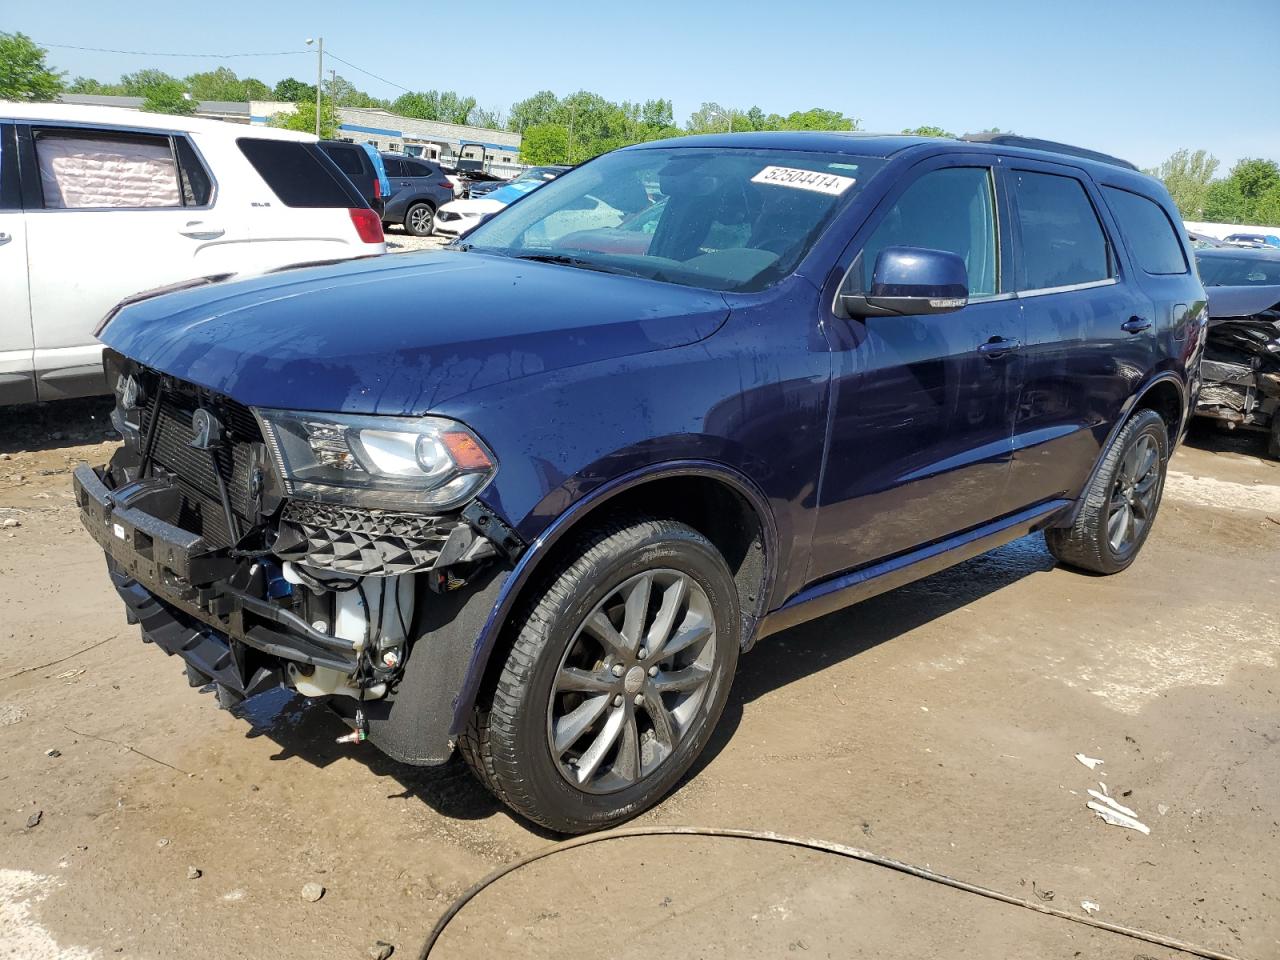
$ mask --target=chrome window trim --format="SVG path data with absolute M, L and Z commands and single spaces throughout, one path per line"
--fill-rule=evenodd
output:
M 1016 295 L 1021 298 L 1034 297 L 1089 289 L 1112 285 L 1119 285 L 1120 279 L 1114 276 L 1105 279 L 1046 288 L 1039 288 L 1028 290 L 1018 291 Z

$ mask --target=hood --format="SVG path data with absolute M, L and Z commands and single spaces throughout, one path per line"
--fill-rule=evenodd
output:
M 1243 317 L 1251 316 L 1280 306 L 1280 285 L 1268 285 L 1249 286 L 1213 286 L 1205 288 L 1207 297 L 1209 317 L 1213 319 Z
M 451 201 L 441 206 L 440 211 L 456 213 L 462 216 L 473 215 L 480 215 L 498 212 L 507 205 L 502 202 L 481 197 L 473 199 L 469 198 Z
M 285 271 L 251 279 L 205 285 L 123 306 L 99 336 L 107 346 L 143 364 L 255 406 L 370 414 L 421 415 L 448 398 L 502 382 L 586 363 L 686 345 L 711 335 L 729 315 L 725 300 L 715 292 L 493 255 L 442 251 L 393 255 Z

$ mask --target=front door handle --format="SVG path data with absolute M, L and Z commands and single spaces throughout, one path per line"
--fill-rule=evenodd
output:
M 978 346 L 978 352 L 985 358 L 989 360 L 996 360 L 1001 359 L 1020 349 L 1023 345 L 1019 340 L 1003 338 L 994 338 Z
M 1133 334 L 1139 333 L 1152 328 L 1152 322 L 1144 318 L 1133 316 L 1121 324 L 1122 329 L 1127 332 Z
M 204 240 L 215 239 L 224 235 L 226 229 L 199 221 L 190 221 L 178 232 L 182 235 L 194 239 Z

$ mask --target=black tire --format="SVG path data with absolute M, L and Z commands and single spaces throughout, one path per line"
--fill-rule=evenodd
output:
M 435 209 L 430 203 L 419 202 L 411 205 L 406 211 L 403 223 L 405 230 L 413 236 L 424 237 L 432 235 L 434 231 Z
M 514 639 L 498 678 L 485 689 L 459 748 L 476 775 L 500 800 L 525 818 L 559 833 L 578 833 L 607 828 L 637 815 L 662 799 L 702 752 L 723 710 L 737 663 L 741 626 L 736 584 L 723 558 L 707 539 L 687 525 L 668 520 L 642 519 L 609 523 L 582 540 L 565 564 L 533 595 L 512 623 Z M 636 664 L 622 674 L 607 658 L 580 672 L 598 678 L 619 677 L 627 692 L 566 693 L 560 685 L 584 642 L 595 642 L 585 624 L 631 584 L 645 580 L 641 615 Z M 671 586 L 661 587 L 663 577 L 684 583 L 666 621 L 672 648 L 693 622 L 702 635 L 709 620 L 715 625 L 709 637 L 700 641 L 698 694 L 679 729 L 670 721 L 683 708 L 678 698 L 695 695 L 659 690 L 656 702 L 668 719 L 661 738 L 657 723 L 637 734 L 637 727 L 656 715 L 643 700 L 652 694 L 643 676 L 669 678 L 690 672 L 689 665 L 679 666 L 677 652 L 660 672 L 655 660 L 644 660 L 645 643 L 656 634 Z M 609 703 L 575 743 L 601 742 L 614 714 L 626 714 L 630 727 L 634 766 L 621 760 L 626 731 L 599 755 L 599 769 L 629 769 L 638 775 L 617 777 L 607 790 L 572 783 L 570 765 L 581 764 L 591 750 L 566 761 L 565 748 L 552 748 L 560 733 L 556 711 L 580 696 L 581 704 L 601 694 Z M 652 656 L 662 661 L 663 643 L 657 642 Z M 624 609 L 624 622 L 616 639 L 628 632 Z M 664 704 L 677 702 L 670 714 Z
M 1280 460 L 1280 411 L 1273 413 L 1270 428 L 1268 448 L 1268 453 L 1272 458 Z
M 1157 412 L 1145 408 L 1134 414 L 1121 430 L 1106 452 L 1098 470 L 1083 495 L 1083 501 L 1072 527 L 1046 529 L 1046 542 L 1052 555 L 1065 565 L 1100 574 L 1113 574 L 1124 570 L 1134 562 L 1152 528 L 1162 495 L 1169 454 L 1168 426 Z M 1157 453 L 1152 472 L 1136 479 L 1127 476 L 1127 466 L 1152 446 Z M 1116 545 L 1110 525 L 1119 511 L 1123 517 L 1124 501 L 1128 504 L 1132 536 Z M 1150 476 L 1151 487 L 1135 493 L 1146 476 Z M 1140 511 L 1134 496 L 1146 504 Z

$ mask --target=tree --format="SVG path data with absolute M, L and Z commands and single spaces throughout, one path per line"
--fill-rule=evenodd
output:
M 192 97 L 180 81 L 172 79 L 148 87 L 141 108 L 145 112 L 180 115 L 192 115 L 198 107 L 198 101 Z
M 528 127 L 523 133 L 520 156 L 522 164 L 539 165 L 565 162 L 569 156 L 569 135 L 567 127 L 557 124 L 546 123 Z
M 279 128 L 311 133 L 315 133 L 316 121 L 316 109 L 314 101 L 298 101 L 294 112 L 283 112 L 275 114 L 269 119 L 269 125 Z M 338 131 L 338 120 L 332 100 L 325 98 L 322 109 L 320 136 L 324 139 L 330 139 L 336 136 Z
M 163 71 L 155 69 L 144 69 L 131 74 L 124 74 L 120 80 L 120 86 L 126 96 L 147 97 L 152 90 L 163 88 L 170 84 L 177 84 L 184 92 L 187 88 L 181 81 Z
M 1205 209 L 1213 176 L 1219 164 L 1217 159 L 1203 150 L 1179 149 L 1158 167 L 1145 172 L 1160 179 L 1168 189 L 1183 218 L 1193 220 L 1202 220 L 1205 216 Z
M 476 106 L 470 112 L 467 122 L 473 126 L 497 130 L 503 130 L 504 126 L 500 109 L 489 109 Z
M 118 83 L 104 83 L 95 79 L 81 76 L 77 76 L 67 87 L 67 92 L 80 94 L 101 95 L 124 95 L 123 87 Z
M 195 100 L 240 101 L 268 99 L 272 92 L 265 84 L 255 78 L 241 78 L 232 70 L 226 67 L 220 67 L 215 70 L 189 75 L 185 80 L 188 90 Z
M 1238 185 L 1229 178 L 1215 181 L 1207 188 L 1202 216 L 1206 221 L 1222 223 L 1247 223 L 1249 219 L 1249 203 L 1240 191 Z
M 47 51 L 37 45 L 25 34 L 0 32 L 0 100 L 31 101 L 54 101 L 63 90 L 63 72 L 52 70 L 45 62 Z
M 275 85 L 273 93 L 276 100 L 295 103 L 308 102 L 314 104 L 316 97 L 316 89 L 314 85 L 305 83 L 295 78 L 290 77 L 281 80 Z
M 554 122 L 560 103 L 559 98 L 551 91 L 544 90 L 512 105 L 508 119 L 508 129 L 518 132 L 522 132 L 530 127 Z
M 353 84 L 340 75 L 335 74 L 325 90 L 326 96 L 332 99 L 336 106 L 390 109 L 391 105 L 389 101 L 374 97 L 360 90 Z
M 1274 187 L 1280 184 L 1280 165 L 1271 160 L 1246 158 L 1239 161 L 1231 170 L 1228 179 L 1236 184 L 1242 196 L 1251 202 L 1256 200 Z
M 955 134 L 937 126 L 926 125 L 910 129 L 905 129 L 901 132 L 906 135 L 911 135 L 925 137 L 947 138 L 956 139 Z
M 860 128 L 860 120 L 847 117 L 837 111 L 816 107 L 805 111 L 797 111 L 789 114 L 783 122 L 782 129 L 791 130 L 822 130 L 855 131 Z

